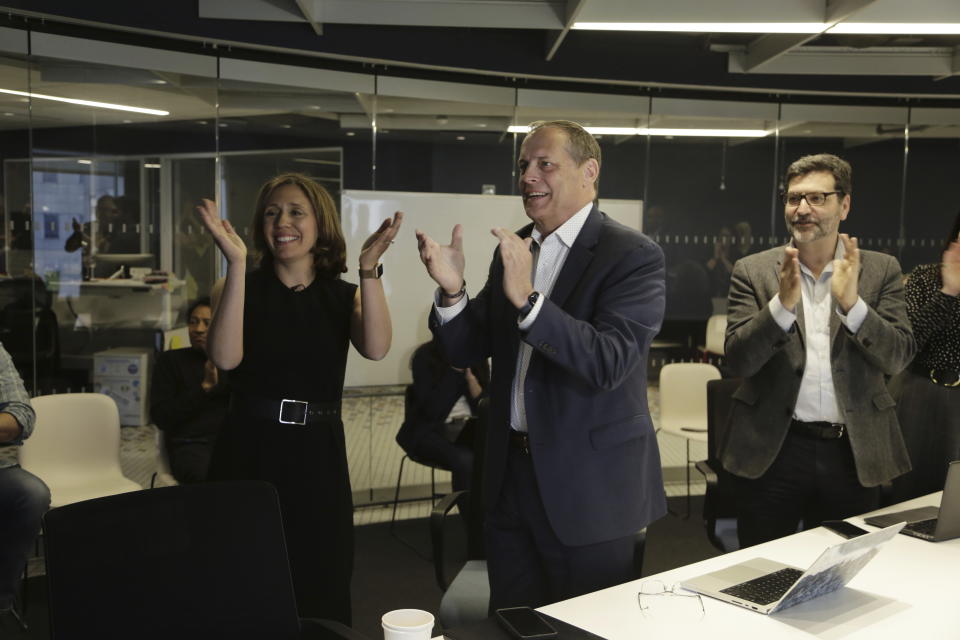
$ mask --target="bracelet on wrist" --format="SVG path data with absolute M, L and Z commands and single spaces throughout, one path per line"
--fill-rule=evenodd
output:
M 442 297 L 449 300 L 457 299 L 465 295 L 466 291 L 466 283 L 463 279 L 463 283 L 459 291 L 453 294 L 447 293 L 441 286 L 440 291 L 441 298 Z

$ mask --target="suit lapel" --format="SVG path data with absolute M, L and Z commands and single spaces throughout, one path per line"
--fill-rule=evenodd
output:
M 549 298 L 553 302 L 558 306 L 562 307 L 592 260 L 594 253 L 593 249 L 597 244 L 602 226 L 604 215 L 594 205 L 567 256 L 561 271 L 557 278 Z

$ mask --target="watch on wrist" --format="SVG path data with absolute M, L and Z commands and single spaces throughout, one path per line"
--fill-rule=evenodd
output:
M 361 279 L 378 279 L 382 277 L 383 271 L 383 267 L 382 263 L 378 263 L 373 269 L 367 269 L 359 268 L 359 275 Z
M 529 295 L 525 304 L 521 308 L 519 312 L 519 316 L 521 320 L 526 318 L 533 309 L 537 302 L 540 296 L 540 292 L 535 290 Z

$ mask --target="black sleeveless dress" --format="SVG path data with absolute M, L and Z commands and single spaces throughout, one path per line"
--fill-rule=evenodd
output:
M 271 482 L 278 491 L 283 517 L 287 547 L 300 616 L 332 619 L 351 624 L 350 586 L 353 558 L 352 503 L 343 426 L 339 415 L 302 425 L 283 424 L 245 409 L 244 402 L 292 399 L 339 405 L 343 387 L 356 285 L 337 279 L 317 279 L 303 291 L 292 291 L 278 279 L 271 267 L 248 273 L 245 286 L 243 360 L 229 375 L 233 399 L 213 455 L 210 474 L 211 480 L 256 479 Z

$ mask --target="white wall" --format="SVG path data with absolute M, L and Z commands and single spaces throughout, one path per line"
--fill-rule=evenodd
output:
M 419 259 L 414 231 L 419 228 L 444 245 L 449 243 L 453 226 L 458 223 L 464 226 L 465 276 L 468 292 L 473 295 L 482 288 L 497 241 L 489 230 L 494 227 L 503 227 L 516 230 L 528 223 L 519 196 L 511 196 L 346 190 L 342 195 L 342 222 L 346 239 L 349 272 L 343 275 L 345 280 L 357 283 L 357 260 L 361 245 L 383 220 L 399 210 L 404 212 L 404 222 L 394 245 L 383 257 L 384 271 L 383 282 L 393 322 L 393 343 L 389 355 L 379 363 L 365 360 L 351 348 L 346 374 L 345 386 L 405 384 L 411 380 L 409 361 L 413 351 L 421 343 L 431 339 L 426 320 L 436 287 Z M 641 229 L 642 203 L 638 200 L 601 200 L 601 209 L 616 220 L 635 229 Z

